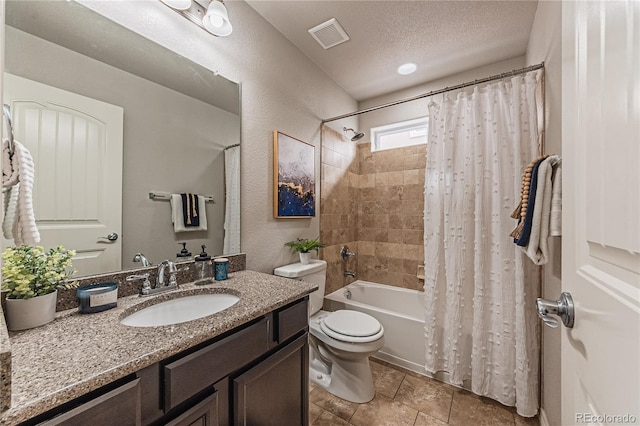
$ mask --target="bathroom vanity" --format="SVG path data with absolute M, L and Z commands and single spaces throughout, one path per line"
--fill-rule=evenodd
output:
M 183 285 L 176 295 L 231 291 L 240 296 L 240 301 L 230 308 L 202 319 L 161 327 L 130 327 L 120 324 L 120 320 L 139 305 L 148 305 L 147 301 L 136 296 L 120 298 L 116 309 L 92 315 L 80 315 L 76 310 L 61 312 L 53 323 L 36 329 L 11 334 L 12 364 L 12 407 L 0 415 L 0 424 L 95 425 L 193 425 L 260 424 L 295 425 L 308 424 L 308 294 L 317 287 L 309 284 L 250 271 L 241 271 L 231 275 L 229 280 L 203 286 Z

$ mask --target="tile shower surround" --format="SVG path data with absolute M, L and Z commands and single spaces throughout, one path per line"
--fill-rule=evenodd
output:
M 339 255 L 341 247 L 345 244 L 358 255 L 348 260 L 346 269 L 357 272 L 358 279 L 418 290 L 422 290 L 424 282 L 416 277 L 418 265 L 423 263 L 424 254 L 423 237 L 424 186 L 426 157 L 426 145 L 372 152 L 370 143 L 357 144 L 344 140 L 342 134 L 324 126 L 323 131 L 320 224 L 320 238 L 326 245 L 321 254 L 328 264 L 326 294 L 330 293 L 346 285 L 355 279 L 343 276 L 343 265 Z

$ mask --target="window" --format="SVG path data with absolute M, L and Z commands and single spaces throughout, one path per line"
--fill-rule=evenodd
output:
M 421 118 L 405 121 L 372 128 L 370 132 L 373 143 L 371 150 L 376 151 L 413 146 L 427 143 L 428 135 L 428 117 Z

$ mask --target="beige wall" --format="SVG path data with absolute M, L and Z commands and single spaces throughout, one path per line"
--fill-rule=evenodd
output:
M 322 172 L 320 214 L 320 239 L 326 245 L 320 252 L 322 259 L 327 260 L 327 279 L 325 293 L 330 293 L 342 287 L 355 279 L 343 276 L 345 271 L 357 271 L 359 260 L 358 256 L 350 258 L 346 263 L 341 261 L 340 252 L 343 246 L 347 245 L 351 251 L 358 253 L 357 232 L 359 191 L 358 186 L 358 162 L 356 144 L 348 140 L 340 133 L 323 125 L 322 136 Z
M 425 146 L 419 146 L 371 153 L 369 143 L 356 145 L 340 133 L 328 128 L 323 128 L 320 239 L 327 245 L 321 252 L 321 257 L 328 262 L 326 293 L 331 293 L 356 279 L 344 276 L 345 270 L 357 272 L 357 278 L 400 287 L 422 290 L 423 282 L 416 277 L 418 264 L 423 264 L 423 225 Z M 340 257 L 340 249 L 345 245 L 358 254 L 344 263 Z
M 424 227 L 424 190 L 426 145 L 371 152 L 370 143 L 358 144 L 360 195 L 358 229 L 358 279 L 418 290 L 422 290 L 425 282 L 417 278 L 417 268 L 424 263 L 423 231 Z
M 531 65 L 544 61 L 545 65 L 546 134 L 546 152 L 550 154 L 562 154 L 561 127 L 561 56 L 562 6 L 560 1 L 543 1 L 539 3 L 531 32 L 527 53 L 527 64 Z M 542 376 L 542 395 L 541 406 L 548 424 L 553 426 L 561 424 L 560 366 L 560 342 L 561 330 L 542 327 L 543 331 Z M 543 297 L 550 299 L 557 299 L 561 292 L 561 237 L 551 237 L 549 241 L 550 245 L 550 261 L 544 268 Z
M 271 273 L 274 267 L 296 261 L 296 255 L 282 244 L 298 237 L 313 238 L 319 235 L 319 213 L 314 219 L 278 220 L 273 218 L 273 160 L 272 131 L 278 130 L 316 146 L 316 189 L 320 189 L 320 121 L 324 118 L 355 110 L 357 103 L 311 61 L 243 1 L 231 1 L 226 3 L 234 29 L 233 35 L 225 38 L 217 38 L 200 29 L 159 2 L 124 1 L 120 2 L 94 2 L 82 0 L 82 4 L 184 56 L 242 85 L 241 214 L 242 237 L 241 248 L 247 255 L 247 269 Z M 334 128 L 355 124 L 355 120 L 332 123 Z

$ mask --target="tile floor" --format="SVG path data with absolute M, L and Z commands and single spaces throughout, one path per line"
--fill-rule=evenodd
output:
M 518 416 L 513 408 L 504 406 L 497 402 L 401 368 L 376 360 L 371 361 L 376 393 L 373 400 L 365 404 L 357 404 L 340 399 L 312 384 L 310 386 L 309 425 L 318 426 L 328 425 L 381 426 L 438 426 L 442 425 L 475 426 L 539 426 L 538 418 L 529 419 Z

